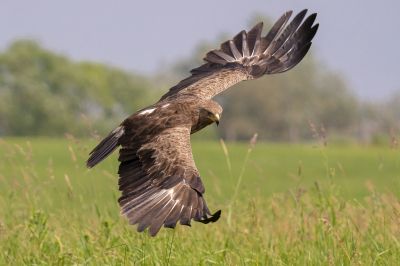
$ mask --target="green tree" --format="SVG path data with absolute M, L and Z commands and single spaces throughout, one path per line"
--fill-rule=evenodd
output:
M 93 126 L 103 133 L 109 130 L 127 115 L 151 102 L 155 97 L 157 92 L 151 89 L 151 82 L 145 78 L 114 68 L 99 64 L 85 62 L 79 63 L 74 62 L 63 56 L 48 51 L 35 42 L 23 40 L 15 42 L 4 52 L 0 56 L 0 135 L 59 135 L 67 132 L 80 135 L 88 133 L 88 126 Z

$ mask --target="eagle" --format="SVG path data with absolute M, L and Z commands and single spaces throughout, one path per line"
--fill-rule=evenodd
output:
M 207 53 L 204 59 L 204 64 L 191 70 L 191 75 L 171 88 L 156 103 L 138 111 L 127 118 L 97 145 L 90 153 L 86 165 L 91 169 L 119 147 L 119 189 L 122 194 L 118 200 L 122 213 L 132 225 L 137 225 L 137 230 L 141 232 L 148 228 L 150 235 L 155 236 L 162 226 L 175 229 L 177 223 L 190 226 L 192 220 L 206 224 L 217 221 L 221 214 L 220 210 L 212 214 L 209 209 L 204 198 L 205 189 L 192 155 L 190 135 L 213 123 L 219 124 L 223 108 L 212 98 L 240 81 L 255 79 L 265 75 L 285 72 L 297 65 L 308 52 L 320 24 L 314 24 L 317 14 L 314 13 L 306 17 L 307 10 L 302 10 L 291 20 L 292 11 L 285 12 L 274 24 L 266 35 L 262 36 L 263 22 L 258 23 L 248 31 L 242 31 L 230 40 L 223 42 L 220 47 Z

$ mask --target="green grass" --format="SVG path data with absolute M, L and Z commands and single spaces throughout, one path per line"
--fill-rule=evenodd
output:
M 87 153 L 95 144 L 94 140 L 58 139 L 37 138 L 33 139 L 0 139 L 0 265 L 43 264 L 69 265 L 74 264 L 103 265 L 235 265 L 239 264 L 268 265 L 397 265 L 400 260 L 400 150 L 383 147 L 348 145 L 324 147 L 312 144 L 299 145 L 259 143 L 252 148 L 246 143 L 227 143 L 227 153 L 219 142 L 194 142 L 193 147 L 196 161 L 206 187 L 206 199 L 212 211 L 222 208 L 222 217 L 217 223 L 208 225 L 193 223 L 191 228 L 178 225 L 176 230 L 164 229 L 153 239 L 146 233 L 138 233 L 119 213 L 116 171 L 117 164 L 115 155 L 91 171 L 84 167 Z M 242 172 L 242 179 L 238 186 L 238 179 Z

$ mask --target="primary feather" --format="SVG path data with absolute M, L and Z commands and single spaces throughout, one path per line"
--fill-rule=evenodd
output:
M 221 44 L 220 49 L 213 50 L 207 53 L 204 59 L 207 62 L 201 66 L 191 70 L 192 75 L 171 88 L 166 94 L 162 96 L 161 101 L 170 98 L 178 97 L 181 95 L 198 95 L 203 98 L 210 99 L 235 84 L 243 80 L 258 78 L 266 74 L 272 74 L 281 73 L 291 69 L 299 63 L 307 53 L 311 45 L 311 42 L 318 28 L 318 24 L 313 25 L 316 18 L 316 13 L 312 14 L 304 20 L 307 10 L 303 10 L 298 14 L 289 22 L 293 11 L 288 11 L 279 18 L 268 33 L 263 38 L 262 33 L 263 24 L 259 23 L 247 32 L 243 30 L 232 39 Z

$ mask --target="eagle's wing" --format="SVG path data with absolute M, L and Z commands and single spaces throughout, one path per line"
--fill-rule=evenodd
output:
M 131 224 L 138 224 L 138 231 L 142 231 L 149 227 L 149 231 L 152 236 L 156 235 L 162 225 L 174 228 L 177 222 L 189 226 L 191 219 L 205 223 L 217 221 L 221 212 L 219 211 L 212 216 L 203 197 L 205 190 L 192 156 L 190 140 L 190 123 L 189 125 L 167 128 L 160 133 L 147 138 L 143 141 L 138 140 L 130 141 L 128 136 L 126 144 L 122 144 L 119 159 L 121 163 L 119 169 L 119 188 L 122 192 L 119 202 L 123 214 L 127 216 Z
M 161 100 L 168 98 L 178 97 L 182 95 L 194 95 L 206 99 L 210 99 L 231 86 L 243 80 L 258 78 L 265 74 L 271 74 L 284 72 L 292 68 L 300 62 L 309 50 L 312 40 L 315 35 L 319 24 L 313 25 L 317 14 L 312 14 L 303 21 L 308 10 L 303 10 L 294 17 L 292 21 L 288 23 L 292 11 L 288 11 L 279 19 L 275 23 L 267 35 L 263 37 L 261 36 L 263 24 L 259 23 L 248 32 L 242 31 L 231 40 L 222 43 L 219 50 L 214 50 L 209 52 L 204 59 L 206 63 L 199 67 L 191 70 L 191 76 L 183 80 L 162 96 Z

